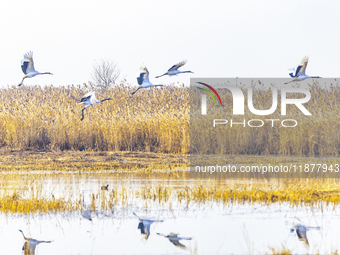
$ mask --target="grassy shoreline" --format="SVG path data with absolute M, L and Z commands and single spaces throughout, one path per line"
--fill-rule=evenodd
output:
M 90 151 L 63 151 L 41 150 L 9 150 L 0 152 L 1 157 L 0 162 L 0 171 L 66 171 L 78 171 L 82 172 L 87 171 L 99 171 L 112 170 L 128 172 L 130 171 L 145 172 L 154 172 L 181 168 L 182 169 L 189 166 L 189 156 L 185 154 L 169 154 L 145 152 L 110 152 L 104 151 L 100 152 Z
M 175 169 L 180 170 L 187 169 L 190 165 L 190 154 L 165 153 L 143 152 L 119 151 L 57 151 L 45 149 L 12 150 L 3 148 L 0 152 L 0 171 L 53 171 L 103 171 L 108 170 L 123 171 L 127 173 L 130 171 L 145 172 L 169 172 Z M 202 155 L 200 160 L 195 160 L 199 163 L 205 164 L 207 159 L 213 158 L 215 163 L 224 164 L 248 165 L 253 164 L 286 164 L 291 163 L 295 164 L 320 163 L 333 164 L 338 163 L 338 157 L 305 157 L 301 156 L 245 155 L 228 155 L 221 157 L 212 155 Z
M 137 152 L 108 152 L 32 150 L 2 150 L 0 160 L 1 180 L 0 212 L 25 214 L 34 213 L 68 212 L 85 210 L 81 197 L 81 189 L 71 189 L 59 197 L 55 198 L 50 191 L 45 192 L 43 186 L 45 181 L 51 178 L 69 180 L 76 178 L 75 173 L 80 176 L 88 174 L 114 177 L 125 180 L 131 177 L 144 178 L 157 177 L 165 181 L 176 180 L 183 184 L 172 186 L 162 185 L 149 185 L 138 187 L 112 186 L 106 194 L 99 190 L 87 195 L 91 200 L 91 210 L 109 211 L 128 206 L 126 202 L 131 198 L 138 199 L 145 202 L 144 206 L 157 202 L 163 206 L 171 208 L 175 202 L 184 208 L 188 208 L 194 204 L 206 204 L 214 203 L 226 205 L 231 203 L 246 204 L 260 204 L 266 206 L 273 204 L 287 203 L 294 207 L 305 206 L 312 206 L 322 207 L 326 205 L 337 206 L 340 202 L 340 179 L 197 179 L 187 182 L 190 178 L 190 172 L 184 171 L 189 165 L 189 155 Z M 300 162 L 307 158 L 298 157 L 230 156 L 230 160 L 236 163 L 277 162 Z M 325 158 L 324 162 L 335 160 Z

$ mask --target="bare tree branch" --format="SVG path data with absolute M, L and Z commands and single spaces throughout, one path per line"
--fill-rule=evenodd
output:
M 115 81 L 117 80 L 120 75 L 120 71 L 118 66 L 114 61 L 104 60 L 102 59 L 98 61 L 95 61 L 95 63 L 93 66 L 92 80 L 95 85 L 102 89 L 106 89 L 114 85 Z

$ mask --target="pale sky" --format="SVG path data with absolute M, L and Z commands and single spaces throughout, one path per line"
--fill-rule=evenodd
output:
M 129 83 L 137 85 L 136 77 L 143 62 L 150 71 L 150 81 L 156 84 L 162 83 L 183 82 L 188 85 L 191 77 L 288 77 L 288 68 L 296 67 L 304 56 L 310 56 L 306 74 L 324 77 L 340 77 L 340 1 L 299 1 L 245 0 L 231 1 L 205 1 L 201 0 L 185 1 L 156 1 L 144 0 L 140 1 L 84 0 L 60 0 L 56 1 L 36 0 L 13 0 L 0 3 L 0 33 L 1 37 L 0 60 L 0 86 L 18 85 L 23 76 L 20 65 L 24 53 L 33 50 L 36 70 L 42 72 L 49 71 L 55 75 L 44 75 L 25 80 L 25 85 L 44 84 L 62 85 L 81 84 L 90 80 L 94 61 L 100 59 L 114 60 L 121 68 L 121 78 L 125 77 Z M 172 65 L 185 59 L 189 62 L 180 70 L 190 70 L 195 73 L 172 77 L 153 78 L 168 70 Z

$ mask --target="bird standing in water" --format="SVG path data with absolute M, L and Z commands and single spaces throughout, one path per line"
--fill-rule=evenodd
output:
M 101 186 L 101 190 L 105 190 L 103 191 L 108 190 L 108 188 L 109 184 L 108 184 L 104 186 Z

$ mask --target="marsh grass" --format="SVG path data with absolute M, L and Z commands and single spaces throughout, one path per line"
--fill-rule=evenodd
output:
M 83 96 L 95 88 L 85 84 L 81 86 L 55 87 L 51 86 L 13 87 L 0 89 L 0 146 L 9 149 L 22 149 L 33 148 L 37 149 L 115 151 L 135 151 L 173 153 L 187 153 L 189 149 L 189 117 L 188 88 L 167 86 L 163 88 L 141 90 L 132 97 L 131 93 L 134 88 L 118 85 L 113 88 L 96 92 L 96 96 L 99 100 L 109 97 L 114 99 L 85 109 L 85 119 L 80 122 L 82 105 L 77 104 Z
M 76 178 L 74 174 L 65 173 L 61 177 L 58 173 L 54 175 L 38 174 L 14 174 L 1 176 L 0 211 L 6 213 L 31 213 L 64 212 L 82 211 L 88 209 L 95 211 L 108 212 L 123 209 L 129 209 L 132 205 L 138 208 L 147 209 L 158 207 L 169 209 L 176 207 L 187 210 L 196 205 L 204 205 L 211 206 L 215 204 L 228 205 L 235 203 L 240 204 L 259 204 L 266 206 L 275 203 L 279 204 L 283 203 L 296 207 L 304 206 L 319 207 L 340 204 L 340 184 L 338 180 L 331 179 L 315 180 L 278 179 L 270 182 L 263 180 L 251 180 L 247 179 L 235 182 L 218 182 L 212 180 L 184 186 L 146 185 L 145 186 L 127 187 L 123 185 L 116 185 L 107 191 L 98 190 L 84 193 L 83 189 L 79 188 L 65 187 L 61 193 L 53 195 L 53 190 L 46 188 L 46 180 L 50 178 L 72 180 Z M 109 174 L 100 174 L 104 177 Z
M 215 109 L 202 120 L 200 109 L 201 92 L 194 88 L 191 92 L 189 87 L 171 86 L 142 90 L 132 96 L 133 87 L 118 85 L 113 88 L 96 92 L 98 100 L 108 97 L 114 99 L 98 105 L 92 106 L 85 110 L 85 119 L 80 121 L 82 105 L 77 104 L 83 95 L 94 88 L 89 85 L 58 87 L 51 86 L 13 87 L 0 89 L 0 147 L 12 150 L 38 149 L 94 151 L 135 151 L 165 153 L 188 153 L 209 154 L 214 153 L 228 155 L 279 155 L 320 156 L 338 156 L 340 152 L 340 123 L 337 117 L 340 107 L 340 85 L 335 80 L 329 88 L 322 88 L 316 81 L 308 86 L 312 96 L 310 101 L 304 105 L 313 116 L 306 116 L 296 107 L 288 105 L 287 117 L 283 118 L 279 109 L 269 116 L 255 116 L 245 107 L 245 116 L 232 116 L 232 103 L 227 103 L 222 107 L 216 107 L 208 99 L 208 109 Z M 232 128 L 222 125 L 212 129 L 212 120 L 221 116 L 225 119 L 239 121 L 254 119 L 264 120 L 267 124 L 260 128 L 244 128 L 241 124 Z M 272 101 L 271 90 L 254 85 L 253 91 L 254 105 L 255 109 L 270 109 Z M 295 119 L 299 124 L 293 128 L 283 128 L 278 121 L 272 128 L 264 119 Z M 232 102 L 231 93 L 225 93 L 219 89 L 223 102 Z M 193 126 L 196 119 L 199 126 L 190 130 L 190 117 Z M 293 94 L 289 96 L 293 98 L 301 97 L 301 94 Z M 278 105 L 281 105 L 279 92 Z M 247 92 L 244 99 L 247 100 Z
M 271 251 L 271 253 L 269 254 L 276 255 L 291 255 L 294 253 L 289 249 L 287 248 L 282 245 L 282 247 L 278 248 L 273 247 L 269 247 L 269 248 Z M 267 252 L 266 254 L 268 254 Z
M 289 255 L 296 254 L 295 252 L 290 249 L 289 249 L 283 245 L 281 246 L 283 247 L 277 248 L 273 247 L 269 247 L 269 248 L 271 251 L 271 253 L 267 253 L 265 254 L 280 255 Z M 338 251 L 337 250 L 330 252 L 330 255 L 338 255 Z M 312 254 L 313 254 L 317 255 L 321 253 L 317 250 L 315 251 L 314 250 Z M 308 254 L 310 253 L 305 253 Z

